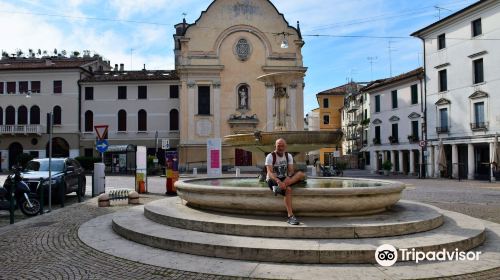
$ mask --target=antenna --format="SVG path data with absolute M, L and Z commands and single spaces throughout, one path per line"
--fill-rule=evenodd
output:
M 438 17 L 439 21 L 441 18 L 441 12 L 442 10 L 452 12 L 454 11 L 441 7 L 440 7 L 436 5 L 434 7 L 438 12 Z
M 396 50 L 397 49 L 392 48 L 392 43 L 394 43 L 394 41 L 389 40 L 388 43 L 389 60 L 390 73 L 390 77 L 392 77 L 392 52 Z
M 372 82 L 373 78 L 373 64 L 377 61 L 378 57 L 373 57 L 369 56 L 371 57 L 367 57 L 368 62 L 369 60 L 370 65 L 370 69 L 371 73 L 370 79 Z

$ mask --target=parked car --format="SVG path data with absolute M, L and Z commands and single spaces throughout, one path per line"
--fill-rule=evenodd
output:
M 71 158 L 53 158 L 51 163 L 52 177 L 52 188 L 51 193 L 53 198 L 59 198 L 61 188 L 65 189 L 65 194 L 75 192 L 79 195 L 84 196 L 86 188 L 86 182 L 84 170 L 78 162 Z M 49 180 L 49 159 L 45 158 L 46 159 L 35 159 L 28 162 L 22 173 L 23 179 L 28 185 L 32 191 L 36 192 L 36 188 L 41 178 L 43 181 L 42 186 L 45 191 L 44 194 L 46 198 L 48 193 Z M 79 182 L 81 185 L 81 193 L 79 193 Z

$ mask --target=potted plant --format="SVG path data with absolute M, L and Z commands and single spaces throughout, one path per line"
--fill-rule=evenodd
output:
M 384 175 L 388 176 L 390 172 L 392 169 L 393 165 L 391 161 L 387 160 L 382 163 L 382 168 L 384 171 Z
M 378 138 L 373 138 L 373 144 L 377 145 L 380 144 L 380 139 Z
M 392 136 L 389 136 L 388 139 L 391 144 L 395 144 L 398 143 L 398 139 Z

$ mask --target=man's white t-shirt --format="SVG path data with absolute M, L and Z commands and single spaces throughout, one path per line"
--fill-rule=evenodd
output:
M 278 178 L 283 178 L 287 177 L 288 170 L 287 161 L 285 157 L 286 152 L 280 157 L 276 152 L 276 160 L 273 169 L 274 172 Z M 273 157 L 272 153 L 269 153 L 266 158 L 265 163 L 266 166 L 270 166 L 273 165 Z M 293 163 L 293 158 L 291 154 L 287 152 L 288 156 L 288 165 L 292 165 Z M 267 174 L 266 176 L 266 180 L 269 180 L 269 176 Z

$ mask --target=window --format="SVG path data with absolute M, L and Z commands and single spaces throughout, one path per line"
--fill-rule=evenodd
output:
M 370 152 L 366 152 L 364 153 L 365 155 L 365 163 L 366 165 L 370 165 L 370 160 L 371 162 L 370 156 Z
M 210 115 L 210 87 L 208 86 L 199 86 L 198 89 L 198 114 L 201 115 Z
M 30 151 L 29 153 L 32 158 L 38 158 L 39 156 L 39 151 Z
M 378 96 L 375 96 L 375 112 L 380 112 L 380 95 L 376 95 Z
M 41 82 L 39 81 L 31 81 L 31 92 L 34 93 L 40 93 L 41 91 Z
M 127 99 L 127 87 L 125 86 L 118 86 L 118 99 Z
M 439 78 L 439 92 L 443 92 L 448 90 L 447 83 L 447 71 L 446 69 L 438 72 Z
M 87 157 L 93 157 L 93 149 L 85 148 L 84 151 L 84 156 Z
M 484 75 L 483 60 L 482 58 L 473 61 L 474 80 L 474 84 L 483 83 L 484 81 Z
M 448 126 L 448 110 L 447 108 L 443 108 L 439 110 L 440 122 L 440 127 L 447 130 Z
M 127 114 L 125 110 L 120 110 L 118 113 L 118 131 L 121 132 L 125 132 L 127 129 Z
M 328 98 L 324 98 L 323 101 L 323 108 L 329 108 L 329 99 Z
M 62 123 L 62 110 L 60 106 L 55 106 L 53 110 L 53 124 L 56 125 L 61 125 Z
M 179 98 L 179 86 L 177 85 L 170 85 L 170 97 L 171 99 L 175 99 Z
M 411 86 L 411 104 L 413 105 L 418 104 L 418 85 L 416 84 Z
M 485 122 L 484 113 L 484 102 L 477 102 L 479 103 L 474 103 L 474 120 L 477 128 L 478 127 L 484 127 Z
M 172 109 L 169 114 L 169 119 L 170 127 L 169 125 L 170 131 L 178 131 L 179 129 L 179 114 L 178 110 L 174 109 Z
M 85 100 L 94 100 L 94 88 L 92 87 L 85 87 Z
M 28 88 L 28 81 L 20 81 L 19 84 L 19 92 L 22 93 L 27 93 L 29 89 Z
M 328 125 L 330 122 L 330 116 L 328 115 L 324 115 L 323 118 L 323 124 Z
M 40 123 L 40 108 L 37 106 L 35 105 L 30 108 L 30 124 L 39 125 Z
M 398 101 L 397 90 L 395 90 L 391 92 L 392 103 L 392 107 L 393 109 L 397 109 L 398 107 Z
M 0 109 L 0 125 L 3 125 L 3 110 L 1 106 Z
M 375 126 L 375 138 L 378 142 L 380 145 L 381 134 L 381 130 L 380 126 Z
M 7 82 L 7 93 L 10 94 L 15 94 L 16 92 L 16 82 Z
M 15 108 L 12 106 L 8 106 L 6 109 L 6 113 L 5 111 L 6 117 L 5 124 L 8 125 L 14 125 L 15 123 Z
M 0 82 L 0 94 L 4 94 L 4 82 Z
M 138 86 L 138 99 L 147 99 L 147 86 Z
M 62 81 L 60 80 L 56 80 L 54 81 L 53 82 L 53 93 L 58 94 L 62 93 Z
M 397 123 L 393 123 L 392 126 L 392 135 L 391 135 L 393 140 L 391 141 L 395 142 L 398 142 L 399 135 L 398 132 L 398 125 Z
M 93 112 L 89 110 L 85 112 L 84 120 L 85 124 L 85 132 L 92 132 L 93 130 Z
M 481 18 L 480 18 L 473 21 L 472 22 L 472 37 L 475 37 L 482 34 L 482 25 Z
M 21 125 L 26 125 L 28 121 L 28 116 L 27 107 L 23 106 L 20 106 L 18 109 L 18 124 Z
M 147 112 L 143 109 L 141 109 L 138 113 L 138 131 L 145 132 L 143 131 L 147 131 Z
M 368 119 L 368 109 L 364 109 L 364 118 L 365 120 Z
M 419 139 L 419 122 L 417 121 L 412 121 L 411 126 L 412 124 L 412 136 L 413 136 L 415 141 Z
M 440 50 L 446 48 L 446 38 L 445 34 L 442 34 L 438 36 L 438 50 Z

